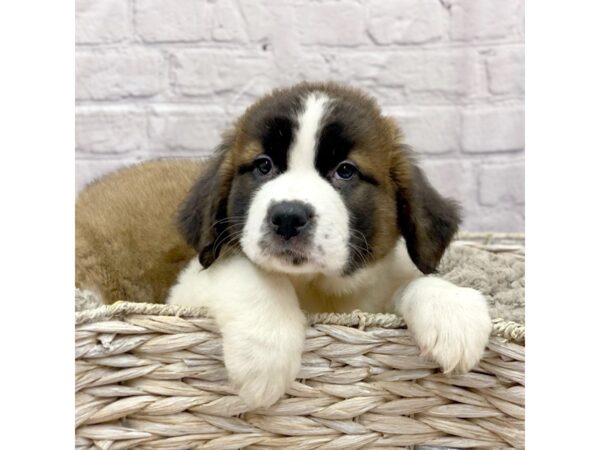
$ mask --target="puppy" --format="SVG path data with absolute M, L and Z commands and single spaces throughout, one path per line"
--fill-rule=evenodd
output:
M 187 162 L 156 162 L 126 171 L 90 189 L 104 204 L 103 211 L 93 210 L 91 197 L 85 200 L 88 215 L 76 226 L 85 250 L 78 252 L 78 264 L 84 254 L 89 260 L 78 272 L 79 287 L 93 289 L 107 300 L 163 298 L 169 283 L 193 249 L 196 253 L 168 292 L 167 303 L 207 306 L 222 332 L 225 363 L 230 378 L 249 407 L 270 406 L 282 396 L 299 370 L 305 331 L 304 310 L 312 312 L 348 312 L 358 309 L 370 312 L 395 312 L 402 315 L 423 353 L 437 361 L 445 372 L 470 370 L 481 358 L 492 327 L 485 299 L 475 290 L 458 287 L 432 276 L 459 223 L 458 206 L 435 191 L 415 163 L 395 122 L 383 116 L 374 100 L 361 91 L 334 84 L 304 83 L 268 94 L 249 108 L 225 135 L 213 159 L 203 168 Z M 184 243 L 169 220 L 176 201 L 191 184 L 190 171 L 201 171 L 177 212 L 177 223 Z M 92 237 L 99 226 L 103 228 L 102 240 Z M 109 188 L 118 199 L 115 206 L 113 197 L 105 194 Z M 100 258 L 95 245 L 104 246 Z

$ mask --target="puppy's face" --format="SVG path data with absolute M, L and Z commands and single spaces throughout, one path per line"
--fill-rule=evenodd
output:
M 399 236 L 404 235 L 411 257 L 425 274 L 434 270 L 458 223 L 456 208 L 434 191 L 411 160 L 407 150 L 400 142 L 400 133 L 392 121 L 383 117 L 374 101 L 359 91 L 332 84 L 318 85 L 305 83 L 288 89 L 276 91 L 250 107 L 226 136 L 212 164 L 193 188 L 180 213 L 181 228 L 189 243 L 198 249 L 201 263 L 206 267 L 227 250 L 242 250 L 251 261 L 266 269 L 287 273 L 347 275 L 381 258 L 393 248 Z
M 385 131 L 374 112 L 358 101 L 351 102 L 323 91 L 308 91 L 284 100 L 278 96 L 259 104 L 242 128 L 246 130 L 242 163 L 233 182 L 231 198 L 233 217 L 243 218 L 244 224 L 240 241 L 242 250 L 252 260 L 264 268 L 283 272 L 347 274 L 352 272 L 372 259 L 377 249 L 390 246 L 397 234 L 394 218 L 394 195 L 387 182 L 388 173 L 369 161 L 386 156 L 385 142 L 377 138 L 377 130 Z

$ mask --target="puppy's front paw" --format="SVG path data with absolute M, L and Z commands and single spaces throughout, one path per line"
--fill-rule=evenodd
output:
M 238 333 L 231 335 L 224 334 L 224 355 L 226 368 L 231 382 L 238 391 L 240 396 L 251 409 L 270 406 L 280 399 L 295 378 L 300 368 L 304 334 L 304 329 L 301 335 L 291 333 L 272 340 L 250 334 Z
M 439 364 L 444 372 L 462 373 L 471 370 L 482 357 L 492 329 L 492 324 L 485 297 L 476 290 L 456 286 L 443 280 L 431 277 L 425 277 L 413 281 L 402 294 L 400 301 L 400 312 L 403 316 L 413 337 L 425 356 L 429 356 Z

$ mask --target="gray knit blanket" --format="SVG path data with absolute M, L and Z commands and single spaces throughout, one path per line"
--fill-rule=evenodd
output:
M 482 245 L 472 244 L 468 241 L 456 241 L 450 247 L 442 259 L 439 269 L 439 273 L 443 278 L 460 286 L 473 288 L 483 293 L 487 298 L 492 318 L 500 318 L 525 325 L 525 264 L 524 249 L 522 245 Z

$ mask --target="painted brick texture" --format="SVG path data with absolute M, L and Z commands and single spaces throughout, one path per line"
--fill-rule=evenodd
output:
M 76 0 L 76 181 L 78 190 L 98 176 L 133 162 L 160 157 L 207 157 L 218 143 L 220 132 L 260 95 L 275 87 L 303 80 L 336 80 L 365 88 L 378 99 L 385 113 L 395 118 L 405 132 L 407 142 L 419 153 L 421 164 L 436 188 L 462 202 L 464 215 L 463 229 L 475 231 L 524 231 L 524 41 L 523 0 L 236 0 L 95 0 Z

